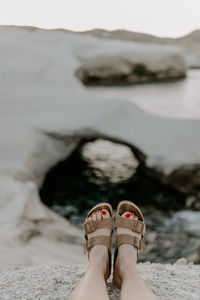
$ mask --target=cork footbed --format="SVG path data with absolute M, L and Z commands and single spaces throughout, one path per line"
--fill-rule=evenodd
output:
M 111 217 L 113 214 L 113 210 L 111 205 L 107 203 L 101 203 L 96 205 L 88 212 L 87 217 L 89 217 L 92 213 L 97 211 L 98 210 L 107 209 Z
M 127 200 L 123 200 L 125 201 L 122 201 L 118 204 L 117 211 L 119 215 L 121 215 L 126 212 L 134 213 L 138 218 L 139 220 L 144 222 L 144 218 L 142 213 L 138 206 L 132 202 Z

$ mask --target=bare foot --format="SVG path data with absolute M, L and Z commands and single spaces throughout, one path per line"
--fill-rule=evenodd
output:
M 123 244 L 119 246 L 118 251 L 118 252 L 113 273 L 113 278 L 116 285 L 120 288 L 121 288 L 122 278 L 124 279 L 127 273 L 126 271 L 131 269 L 133 272 L 137 272 L 136 268 L 137 256 L 137 251 L 132 245 L 128 244 Z M 138 237 L 140 239 L 141 239 L 141 235 L 134 232 L 128 229 L 121 228 L 117 228 L 116 234 L 126 234 Z M 129 212 L 125 212 L 122 216 L 123 217 L 132 220 L 135 218 L 137 221 L 138 217 L 133 214 Z
M 103 272 L 103 273 L 106 280 L 109 276 L 109 262 L 108 249 L 103 245 L 95 245 L 91 250 L 89 256 L 89 264 L 88 268 L 90 268 L 96 266 L 99 270 Z M 102 210 L 98 210 L 95 212 L 93 212 L 88 218 L 87 217 L 85 222 L 90 222 L 91 220 L 96 221 L 103 219 L 109 218 L 110 216 L 108 210 L 104 209 Z M 103 236 L 110 236 L 111 232 L 111 230 L 104 228 L 103 229 L 99 229 L 94 232 L 90 234 L 88 234 L 88 238 L 92 238 L 93 237 L 102 235 Z

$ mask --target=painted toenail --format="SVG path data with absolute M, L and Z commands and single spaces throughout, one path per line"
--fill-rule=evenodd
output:
M 105 215 L 108 213 L 104 210 L 102 210 L 102 214 Z
M 92 218 L 92 215 L 90 215 L 89 218 Z
M 100 213 L 99 209 L 97 212 L 98 213 Z
M 125 217 L 128 218 L 130 218 L 131 214 L 132 213 L 126 213 Z
M 135 217 L 133 218 L 137 220 L 139 218 L 137 216 L 133 216 Z
M 92 213 L 95 214 L 96 214 L 96 212 Z

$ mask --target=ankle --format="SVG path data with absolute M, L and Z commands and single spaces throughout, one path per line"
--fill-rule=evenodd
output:
M 127 265 L 134 264 L 132 265 L 136 265 L 137 259 L 137 251 L 132 245 L 128 244 L 122 244 L 119 248 L 118 253 L 119 259 L 120 257 L 120 263 Z
M 131 245 L 127 244 L 122 244 L 119 248 L 118 252 L 118 256 L 117 260 L 120 273 L 121 277 L 125 277 L 127 274 L 134 273 L 138 270 L 136 268 L 137 256 L 137 252 L 135 248 Z
M 105 272 L 107 267 L 108 261 L 108 251 L 106 247 L 102 245 L 95 245 L 97 246 L 93 247 L 89 255 L 89 263 L 88 268 L 98 268 L 99 272 L 101 269 L 104 273 Z

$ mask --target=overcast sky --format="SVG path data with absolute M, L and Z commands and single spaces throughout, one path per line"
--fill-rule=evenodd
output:
M 200 27 L 200 0 L 0 0 L 0 25 L 8 24 L 36 26 L 46 28 L 65 28 L 79 31 L 95 28 L 102 28 L 110 30 L 120 28 L 126 29 L 134 31 L 145 32 L 161 36 L 180 36 L 185 34 Z

